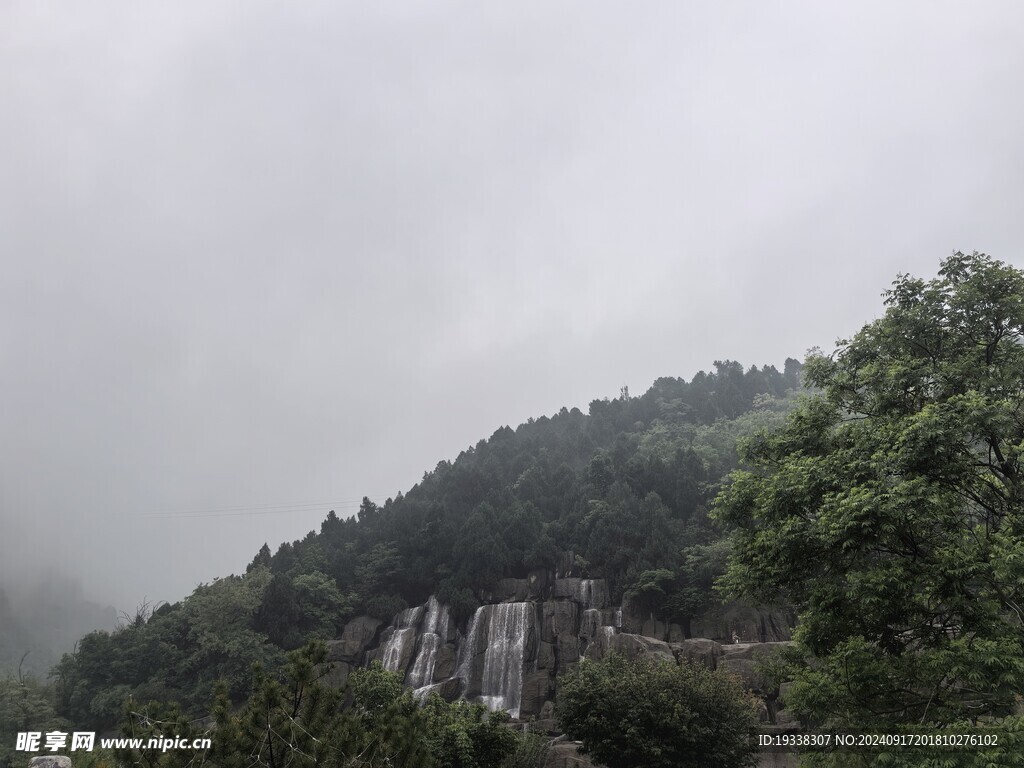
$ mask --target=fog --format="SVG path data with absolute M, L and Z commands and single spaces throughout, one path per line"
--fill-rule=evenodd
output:
M 301 538 L 332 509 L 350 515 L 364 494 L 381 503 L 498 428 L 629 389 L 639 395 L 657 376 L 689 376 L 721 359 L 777 364 L 854 332 L 881 310 L 881 293 L 900 271 L 929 277 L 952 250 L 979 250 L 1022 266 L 1024 191 L 1024 10 L 1017 4 L 621 3 L 12 3 L 0 7 L 0 363 L 0 576 L 4 585 L 31 585 L 52 568 L 79 580 L 83 597 L 130 613 L 142 601 L 178 600 L 200 582 L 243 570 L 261 544 Z

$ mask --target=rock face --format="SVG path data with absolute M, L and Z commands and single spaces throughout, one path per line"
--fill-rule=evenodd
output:
M 784 612 L 733 605 L 684 625 L 667 622 L 642 610 L 636 603 L 625 599 L 621 607 L 612 604 L 606 581 L 575 576 L 576 560 L 568 555 L 555 572 L 533 571 L 525 578 L 502 579 L 484 605 L 461 627 L 449 618 L 448 609 L 433 596 L 424 604 L 399 613 L 387 627 L 368 617 L 360 617 L 347 624 L 341 638 L 329 643 L 330 660 L 345 664 L 332 673 L 330 682 L 341 685 L 351 667 L 378 659 L 389 669 L 400 673 L 421 699 L 435 692 L 449 700 L 457 698 L 483 702 L 493 709 L 503 709 L 522 720 L 544 719 L 556 694 L 559 678 L 583 659 L 599 659 L 612 650 L 631 658 L 646 656 L 676 663 L 699 662 L 713 669 L 724 667 L 739 677 L 750 688 L 769 698 L 768 711 L 774 719 L 775 692 L 768 692 L 756 669 L 756 657 L 774 644 L 733 643 L 744 632 L 772 638 L 788 638 L 789 631 Z M 708 637 L 691 637 L 691 629 L 707 629 Z
M 550 745 L 543 768 L 600 768 L 597 764 L 593 762 L 586 756 L 579 753 L 580 742 L 568 741 L 558 741 Z
M 369 616 L 361 616 L 353 619 L 345 626 L 340 639 L 328 641 L 328 661 L 343 661 L 355 664 L 361 664 L 365 661 L 364 652 L 372 643 L 382 622 Z
M 774 642 L 790 640 L 793 626 L 796 618 L 792 611 L 780 608 L 766 607 L 753 607 L 737 602 L 731 602 L 721 607 L 710 610 L 704 614 L 691 620 L 691 636 L 715 639 L 724 644 L 732 643 L 737 636 L 741 643 Z
M 764 696 L 775 693 L 768 681 L 764 679 L 758 668 L 758 662 L 780 652 L 783 647 L 792 644 L 788 642 L 776 642 L 772 643 L 745 643 L 726 645 L 722 646 L 722 655 L 718 662 L 718 668 L 729 672 L 737 676 L 746 688 Z

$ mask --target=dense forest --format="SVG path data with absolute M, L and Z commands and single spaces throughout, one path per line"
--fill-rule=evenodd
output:
M 724 361 L 688 380 L 662 377 L 644 395 L 592 401 L 587 414 L 568 407 L 513 428 L 503 427 L 451 461 L 442 461 L 407 493 L 378 505 L 365 498 L 357 515 L 345 520 L 330 512 L 317 532 L 272 551 L 265 545 L 244 573 L 199 586 L 190 597 L 172 605 L 144 606 L 116 632 L 91 632 L 53 670 L 58 715 L 77 725 L 105 731 L 119 724 L 125 700 L 179 702 L 188 713 L 201 714 L 209 708 L 217 681 L 226 680 L 229 699 L 240 702 L 251 690 L 253 662 L 271 670 L 284 668 L 285 653 L 315 638 L 334 638 L 349 618 L 363 613 L 386 620 L 407 606 L 422 603 L 431 593 L 450 605 L 456 619 L 466 619 L 500 577 L 523 576 L 532 569 L 563 567 L 577 575 L 607 579 L 616 598 L 628 593 L 657 603 L 660 614 L 683 620 L 716 599 L 711 582 L 726 569 L 727 543 L 707 512 L 723 478 L 737 466 L 736 439 L 760 428 L 780 425 L 800 386 L 801 364 L 790 358 L 781 370 Z

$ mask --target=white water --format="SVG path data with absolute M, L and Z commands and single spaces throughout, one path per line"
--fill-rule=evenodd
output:
M 603 608 L 606 603 L 608 598 L 606 582 L 602 580 L 582 579 L 579 584 L 579 592 L 577 596 L 577 601 L 581 603 L 585 608 Z
M 397 672 L 403 656 L 405 648 L 408 642 L 415 639 L 415 628 L 408 628 L 396 629 L 388 640 L 384 647 L 382 662 L 385 669 L 392 672 Z
M 486 606 L 481 606 L 475 612 L 468 629 L 468 633 L 459 646 L 455 676 L 463 682 L 464 692 L 469 686 L 473 660 L 476 650 L 478 626 Z
M 481 684 L 481 701 L 492 710 L 503 709 L 509 712 L 513 718 L 518 718 L 521 700 L 524 654 L 530 614 L 533 609 L 532 602 L 504 603 L 485 607 L 489 610 L 488 638 Z
M 616 609 L 615 616 L 615 628 L 622 628 L 622 607 Z
M 416 626 L 419 622 L 423 612 L 423 606 L 404 610 L 395 617 L 394 622 L 396 628 L 384 646 L 382 658 L 384 668 L 393 672 L 400 672 L 399 667 L 408 643 L 415 640 L 416 634 Z
M 431 595 L 426 606 L 426 616 L 422 629 L 419 649 L 413 665 L 407 676 L 406 683 L 416 689 L 432 685 L 438 649 L 444 644 L 448 629 L 448 608 L 439 604 L 435 597 Z

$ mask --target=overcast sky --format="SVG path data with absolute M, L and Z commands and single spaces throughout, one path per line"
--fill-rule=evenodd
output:
M 302 538 L 332 508 L 349 515 L 363 494 L 382 502 L 496 428 L 629 389 L 639 395 L 658 376 L 689 376 L 725 357 L 761 366 L 832 344 L 880 313 L 880 294 L 901 270 L 928 277 L 952 250 L 979 250 L 1024 267 L 1024 6 L 1008 3 L 873 3 L 323 2 L 11 2 L 0 4 L 0 568 L 30 573 L 55 563 L 82 577 L 87 595 L 127 610 L 143 600 L 175 600 L 214 577 L 242 570 L 262 543 Z

